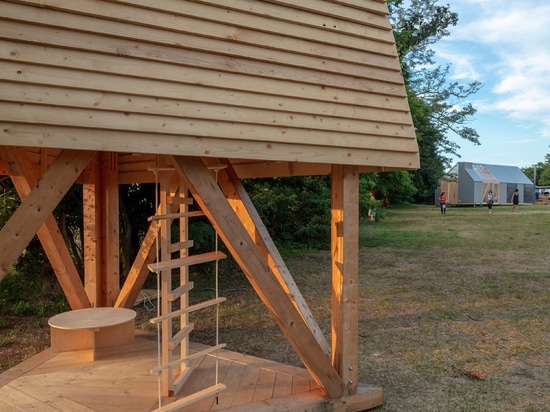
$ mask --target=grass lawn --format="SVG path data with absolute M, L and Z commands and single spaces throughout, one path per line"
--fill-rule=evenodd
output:
M 491 215 L 485 207 L 450 207 L 444 217 L 435 206 L 414 206 L 385 210 L 385 219 L 379 222 L 365 222 L 360 229 L 360 299 L 359 306 L 360 362 L 359 367 L 360 381 L 382 387 L 385 393 L 385 404 L 373 411 L 499 411 L 550 411 L 550 206 L 522 206 L 518 213 L 511 213 L 511 206 L 495 207 Z M 289 363 L 300 365 L 299 360 L 253 291 L 249 289 L 227 290 L 228 301 L 222 305 L 220 338 L 230 349 Z M 328 251 L 284 258 L 319 324 L 330 340 L 330 263 Z M 214 331 L 198 322 L 197 332 L 206 342 Z
M 385 219 L 379 222 L 365 222 L 360 226 L 359 381 L 384 388 L 385 403 L 372 411 L 421 412 L 489 411 L 493 412 L 550 411 L 550 206 L 521 206 L 518 213 L 511 213 L 511 206 L 496 206 L 491 215 L 485 207 L 450 207 L 444 217 L 436 206 L 414 206 L 385 210 Z M 221 295 L 228 298 L 220 307 L 220 342 L 227 343 L 228 349 L 300 366 L 300 361 L 267 310 L 242 276 L 220 273 Z M 328 251 L 286 255 L 285 261 L 326 337 L 330 342 L 330 257 Z M 0 355 L 3 370 L 50 345 L 46 319 L 30 319 L 28 325 L 19 318 L 0 327 Z M 214 344 L 213 315 L 201 312 L 193 321 L 195 325 L 191 340 L 207 344 Z M 137 326 L 150 327 L 147 319 L 154 315 L 140 307 Z M 213 292 L 211 287 L 197 280 L 195 292 L 205 295 Z

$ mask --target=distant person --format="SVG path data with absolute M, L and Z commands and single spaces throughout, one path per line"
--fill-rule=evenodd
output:
M 487 194 L 487 206 L 489 210 L 489 213 L 492 213 L 492 208 L 494 200 L 494 198 L 492 190 L 489 190 Z
M 512 195 L 511 201 L 513 205 L 512 212 L 518 212 L 519 210 L 519 191 L 517 188 Z
M 442 216 L 446 214 L 446 193 L 442 191 L 439 197 L 439 202 Z

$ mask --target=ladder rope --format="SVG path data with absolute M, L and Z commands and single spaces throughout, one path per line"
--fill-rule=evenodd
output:
M 215 387 L 219 389 L 216 392 L 216 404 L 218 401 L 218 392 L 226 387 L 219 384 L 219 351 L 224 345 L 219 345 L 219 334 L 220 302 L 216 303 L 215 326 Z M 161 337 L 161 322 L 157 322 L 157 366 L 156 370 L 159 371 L 157 379 L 158 391 L 158 409 L 162 411 L 162 378 L 161 371 L 166 368 L 162 364 L 162 354 L 161 350 L 162 346 Z M 154 172 L 155 178 L 155 200 L 156 208 L 155 217 L 159 214 L 166 214 L 167 210 L 158 210 L 161 206 L 160 202 L 159 187 L 159 171 L 174 170 L 173 168 L 158 166 L 148 169 Z M 156 263 L 160 262 L 160 254 L 159 233 L 161 225 L 159 218 L 151 217 L 152 224 L 156 224 L 155 249 L 156 247 Z M 161 270 L 156 271 L 157 277 L 157 318 L 161 318 Z M 215 300 L 220 301 L 219 294 L 219 259 L 215 259 Z M 228 167 L 222 163 L 221 165 L 213 165 L 208 168 L 213 170 L 215 175 L 216 184 L 218 184 L 218 173 L 221 168 Z M 219 234 L 215 227 L 215 253 L 219 253 Z
M 159 322 L 157 325 L 157 366 L 160 367 L 162 363 L 161 356 L 161 326 Z M 158 214 L 159 200 L 158 173 L 158 169 L 152 169 L 155 176 L 155 214 Z M 157 317 L 160 316 L 161 294 L 160 273 L 156 272 L 157 284 Z M 156 251 L 156 262 L 159 262 L 160 253 L 159 238 L 158 234 L 160 225 L 160 223 L 154 221 L 151 223 L 156 225 L 155 245 Z M 159 410 L 162 406 L 162 389 L 161 374 L 157 373 L 158 406 Z
M 219 297 L 219 260 L 215 260 L 215 298 L 218 299 Z M 219 302 L 216 306 L 216 332 L 215 345 L 219 347 Z M 219 381 L 219 351 L 216 351 L 215 376 L 215 384 L 218 385 Z M 217 254 L 219 247 L 219 236 L 216 228 L 215 233 L 215 251 Z M 216 184 L 218 184 L 218 176 L 219 168 L 215 168 L 215 176 Z M 216 394 L 216 402 L 218 398 Z

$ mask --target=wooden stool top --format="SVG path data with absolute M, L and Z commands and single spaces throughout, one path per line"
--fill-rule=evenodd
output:
M 89 308 L 70 311 L 56 315 L 49 319 L 48 324 L 53 327 L 63 329 L 85 329 L 98 328 L 117 325 L 133 320 L 136 316 L 136 311 L 124 308 L 102 307 L 96 308 Z

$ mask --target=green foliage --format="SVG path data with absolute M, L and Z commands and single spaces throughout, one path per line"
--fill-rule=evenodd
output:
M 2 180 L 0 186 L 0 227 L 3 227 L 5 223 L 9 220 L 10 216 L 14 213 L 20 203 L 19 197 L 17 195 L 15 190 L 11 184 L 11 181 L 6 180 Z
M 449 66 L 443 67 L 435 65 L 434 52 L 430 47 L 441 39 L 449 35 L 449 27 L 456 25 L 458 21 L 458 15 L 450 10 L 450 5 L 439 6 L 436 0 L 389 0 L 388 4 L 398 52 L 407 89 L 409 104 L 418 139 L 421 169 L 412 173 L 412 183 L 416 188 L 415 199 L 418 203 L 430 201 L 439 179 L 450 165 L 450 155 L 458 155 L 459 146 L 448 138 L 452 133 L 475 144 L 480 144 L 478 133 L 467 125 L 476 111 L 467 99 L 481 88 L 481 84 L 475 81 L 466 85 L 448 81 Z
M 550 186 L 550 153 L 545 155 L 545 162 L 539 162 L 535 165 L 528 167 L 522 168 L 522 170 L 528 178 L 534 181 L 535 185 L 540 186 Z
M 256 208 L 272 237 L 279 243 L 292 245 L 297 244 L 318 248 L 327 248 L 330 240 L 330 177 L 324 176 L 311 176 L 307 177 L 298 177 L 250 180 L 243 182 Z
M 69 308 L 65 298 L 62 293 L 52 294 L 45 294 L 43 290 L 44 277 L 38 275 L 31 281 L 25 278 L 24 272 L 11 269 L 0 283 L 0 311 L 11 310 L 12 313 L 18 316 L 46 316 L 58 313 Z

